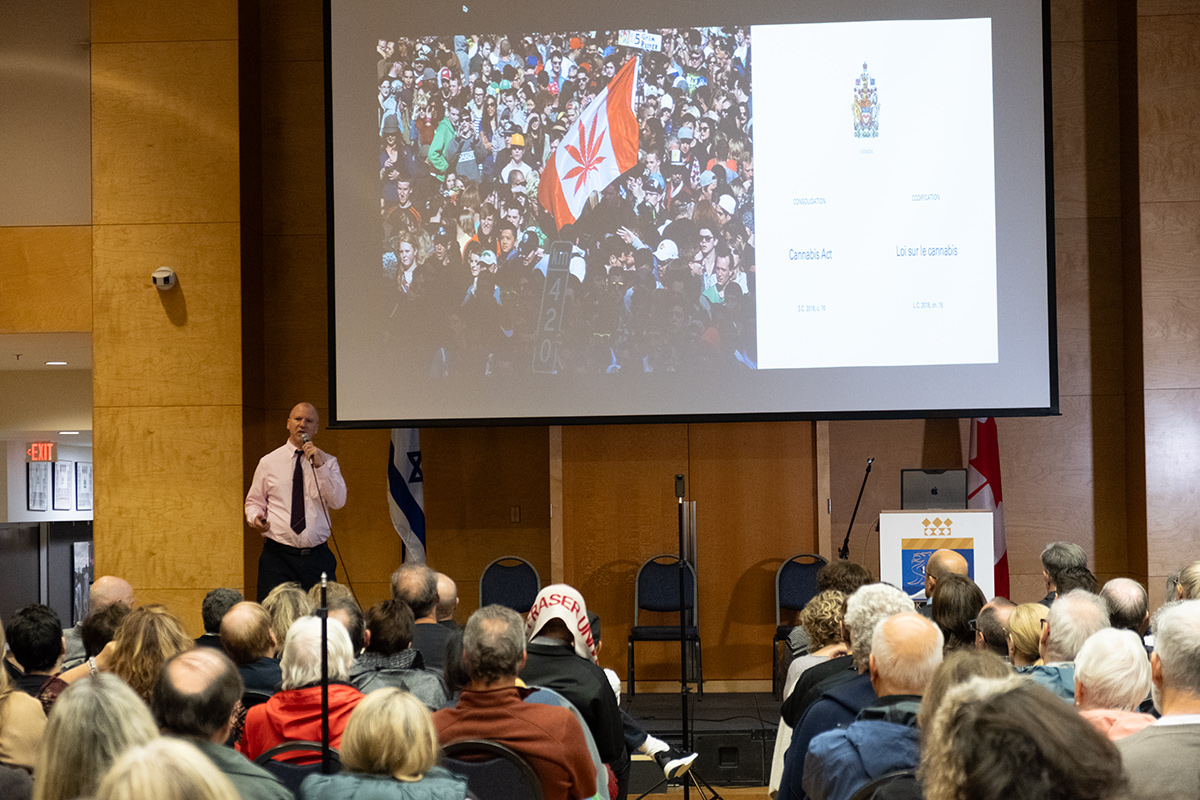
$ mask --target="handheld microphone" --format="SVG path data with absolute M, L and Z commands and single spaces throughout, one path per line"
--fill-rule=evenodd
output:
M 301 436 L 302 443 L 307 444 L 311 443 L 311 436 L 306 433 L 302 433 Z M 312 463 L 314 456 L 309 456 L 310 463 Z

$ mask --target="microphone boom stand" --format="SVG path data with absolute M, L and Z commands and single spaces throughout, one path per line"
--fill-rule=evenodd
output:
M 875 459 L 872 457 L 867 460 L 866 469 L 847 532 L 842 545 L 839 549 L 838 554 L 840 560 L 849 560 L 849 545 L 850 537 L 855 519 L 871 469 L 872 464 Z

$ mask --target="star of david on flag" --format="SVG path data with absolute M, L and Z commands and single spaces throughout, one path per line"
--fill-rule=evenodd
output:
M 391 520 L 406 549 L 405 562 L 424 563 L 426 558 L 425 536 L 426 532 L 423 504 L 423 479 L 418 428 L 392 429 L 388 469 L 388 503 Z

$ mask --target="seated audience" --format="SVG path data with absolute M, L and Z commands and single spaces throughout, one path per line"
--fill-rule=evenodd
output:
M 573 715 L 565 709 L 537 703 L 525 703 L 523 699 L 532 690 L 518 687 L 518 673 L 525 658 L 525 643 L 522 620 L 516 612 L 501 606 L 491 605 L 476 611 L 469 619 L 464 632 L 463 655 L 470 682 L 462 691 L 457 706 L 444 708 L 434 713 L 433 718 L 442 745 L 465 739 L 490 739 L 508 745 L 524 757 L 538 775 L 546 800 L 582 800 L 596 794 L 596 771 L 589 756 L 583 731 Z
M 1076 589 L 1080 589 L 1093 594 L 1097 594 L 1099 590 L 1098 582 L 1093 573 L 1085 566 L 1073 566 L 1062 570 L 1056 583 L 1058 596 L 1062 596 Z
M 305 779 L 300 792 L 301 800 L 340 800 L 351 797 L 373 798 L 377 800 L 463 800 L 466 796 L 466 780 L 437 765 L 439 751 L 437 734 L 429 711 L 421 701 L 398 688 L 383 687 L 365 698 L 351 715 L 345 730 L 340 756 L 344 771 L 335 775 L 314 775 Z
M 1060 594 L 1050 609 L 1041 631 L 1039 645 L 1043 663 L 1027 667 L 1019 667 L 1018 672 L 1031 678 L 1055 694 L 1070 702 L 1074 700 L 1074 658 L 1078 650 L 1091 635 L 1109 626 L 1108 608 L 1097 595 L 1077 589 L 1067 593 Z
M 946 652 L 962 649 L 972 649 L 975 645 L 975 634 L 970 625 L 975 620 L 986 603 L 986 598 L 975 582 L 965 575 L 953 573 L 946 575 L 936 583 L 930 604 L 931 618 L 941 630 L 945 638 Z
M 37 777 L 35 800 L 72 800 L 95 795 L 101 779 L 121 754 L 129 748 L 149 742 L 159 736 L 154 719 L 146 705 L 128 685 L 115 675 L 102 674 L 76 682 L 64 691 L 56 705 L 38 749 L 34 773 Z
M 438 602 L 435 614 L 438 623 L 453 630 L 458 627 L 454 617 L 459 604 L 456 582 L 446 574 L 439 572 L 437 576 L 437 586 Z
M 1144 636 L 1148 630 L 1150 618 L 1148 594 L 1145 588 L 1138 582 L 1128 578 L 1115 578 L 1105 583 L 1100 592 L 1100 597 L 1106 601 L 1110 614 L 1110 621 L 1113 628 L 1133 631 L 1140 636 Z
M 1200 602 L 1187 600 L 1161 611 L 1155 621 L 1155 650 L 1150 659 L 1153 702 L 1162 715 L 1159 721 L 1117 742 L 1133 790 L 1141 797 L 1197 797 L 1197 765 L 1200 761 L 1200 622 Z
M 356 602 L 353 592 L 348 585 L 334 581 L 327 581 L 325 586 L 326 602 L 331 603 L 336 600 L 348 599 Z M 314 609 L 321 607 L 321 584 L 318 582 L 308 589 L 307 594 Z
M 160 738 L 143 745 L 132 747 L 121 756 L 101 782 L 95 800 L 239 800 L 239 796 L 230 781 L 194 746 L 186 742 L 168 738 Z
M 780 787 L 792 787 L 793 792 L 799 793 L 803 778 L 804 760 L 812 740 L 819 734 L 835 728 L 848 726 L 860 712 L 878 699 L 871 685 L 869 666 L 874 631 L 880 621 L 894 615 L 913 611 L 912 601 L 903 591 L 887 584 L 878 583 L 861 587 L 848 600 L 843 624 L 844 634 L 853 653 L 856 673 L 848 680 L 832 683 L 804 713 L 793 733 L 785 759 L 785 764 Z
M 437 671 L 440 675 L 444 670 L 445 645 L 450 633 L 449 629 L 438 624 L 436 614 L 438 600 L 437 572 L 422 564 L 403 564 L 391 575 L 392 598 L 408 605 L 416 618 L 412 644 L 422 655 L 425 667 Z
M 244 734 L 236 747 L 251 759 L 285 741 L 320 741 L 322 733 L 321 648 L 321 618 L 307 616 L 296 620 L 288 632 L 282 655 L 282 689 L 268 700 L 249 709 L 246 716 Z M 329 727 L 331 747 L 338 748 L 350 714 L 364 696 L 347 682 L 353 657 L 350 639 L 344 625 L 331 618 L 328 623 Z
M 1040 642 L 1042 626 L 1048 615 L 1048 604 L 1038 603 L 1019 604 L 1010 614 L 1008 630 L 1008 648 L 1009 660 L 1014 667 L 1025 667 L 1041 663 Z
M 975 648 L 982 650 L 990 650 L 1003 658 L 1008 659 L 1007 629 L 1012 612 L 1016 605 L 1006 597 L 996 597 L 983 607 L 976 618 Z
M 1042 570 L 1047 594 L 1040 602 L 1047 607 L 1051 605 L 1059 594 L 1066 594 L 1058 590 L 1058 582 L 1065 570 L 1074 567 L 1087 568 L 1086 554 L 1083 549 L 1077 544 L 1059 541 L 1048 544 L 1041 554 Z
M 1151 687 L 1151 668 L 1139 636 L 1131 631 L 1106 628 L 1089 637 L 1075 656 L 1075 704 L 1082 716 L 1110 739 L 1116 741 L 1138 731 L 1155 721 L 1153 716 L 1136 711 L 1149 695 Z
M 274 776 L 224 744 L 234 728 L 234 710 L 243 692 L 242 682 L 234 665 L 224 654 L 211 648 L 200 647 L 174 656 L 166 662 L 154 686 L 152 700 L 154 716 L 164 734 L 184 739 L 198 748 L 233 785 L 242 800 L 290 800 L 293 796 Z
M 414 614 L 404 603 L 391 599 L 376 604 L 368 610 L 366 618 L 366 647 L 350 669 L 350 682 L 365 694 L 384 688 L 393 687 L 413 694 L 433 711 L 444 706 L 448 698 L 442 679 L 437 674 L 424 668 L 422 653 L 411 647 L 414 624 Z
M 6 670 L 0 670 L 0 765 L 19 767 L 29 771 L 33 768 L 36 748 L 43 735 L 47 723 L 44 709 L 37 700 L 14 685 Z M 0 625 L 0 639 L 4 638 L 4 628 Z
M 13 656 L 22 669 L 23 674 L 15 680 L 16 687 L 38 700 L 48 716 L 60 693 L 68 686 L 59 676 L 65 647 L 61 622 L 56 612 L 47 605 L 32 604 L 19 609 L 6 623 L 6 641 Z
M 114 603 L 99 610 L 90 612 L 81 624 L 80 635 L 83 644 L 84 660 L 97 657 L 114 638 L 117 629 L 131 611 L 130 607 L 122 603 Z
M 352 597 L 344 596 L 329 599 L 327 605 L 328 614 L 330 619 L 336 619 L 345 627 L 351 642 L 353 656 L 358 657 L 366 643 L 366 624 L 362 609 Z M 319 604 L 314 610 L 312 616 L 319 618 L 320 614 Z
M 847 597 L 860 587 L 873 582 L 870 573 L 862 566 L 849 560 L 837 559 L 823 565 L 817 572 L 817 594 L 831 590 L 838 591 Z M 788 636 L 788 643 L 794 657 L 798 657 L 808 652 L 807 635 L 802 625 L 797 625 Z
M 227 588 L 217 588 L 208 592 L 202 603 L 202 621 L 205 633 L 194 641 L 197 646 L 206 646 L 218 649 L 222 647 L 219 634 L 221 622 L 225 614 L 236 604 L 243 600 L 242 592 Z
M 922 754 L 920 773 L 926 800 L 1066 800 L 1115 800 L 1126 797 L 1127 783 L 1115 745 L 1045 689 L 1013 675 L 1003 679 L 975 678 L 949 692 L 934 718 Z
M 261 604 L 272 618 L 272 630 L 275 635 L 277 652 L 282 652 L 286 642 L 287 632 L 296 619 L 310 615 L 314 608 L 313 603 L 297 582 L 288 582 L 275 586 L 263 600 Z
M 931 554 L 926 565 L 925 580 L 925 596 L 926 602 L 919 610 L 922 615 L 928 618 L 932 618 L 932 600 L 938 583 L 941 579 L 950 575 L 969 576 L 969 566 L 964 556 L 952 549 L 940 549 Z
M 898 770 L 914 770 L 919 764 L 919 735 L 916 725 L 922 694 L 943 657 L 944 640 L 940 628 L 915 612 L 906 612 L 881 620 L 873 633 L 868 675 L 878 699 L 862 710 L 848 727 L 829 731 L 814 738 L 807 753 L 803 774 L 803 793 L 813 800 L 847 800 L 871 781 Z M 802 797 L 795 787 L 781 786 L 786 796 Z M 935 588 L 935 598 L 946 593 L 946 578 Z
M 117 630 L 108 659 L 106 669 L 121 678 L 148 703 L 154 683 L 165 661 L 177 653 L 192 649 L 195 643 L 186 633 L 180 621 L 163 605 L 153 604 L 136 608 L 126 617 Z
M 115 604 L 120 604 L 129 609 L 133 608 L 134 599 L 132 587 L 125 580 L 112 576 L 101 576 L 95 580 L 89 588 L 88 615 L 101 611 Z M 96 653 L 85 654 L 82 638 L 82 625 L 84 620 L 80 620 L 71 628 L 64 629 L 63 634 L 65 642 L 66 652 L 63 663 L 63 669 L 68 670 L 82 663 L 86 658 Z
M 222 646 L 235 665 L 246 690 L 262 694 L 273 694 L 279 690 L 282 679 L 280 664 L 275 658 L 276 650 L 276 640 L 270 616 L 262 606 L 255 602 L 243 601 L 232 607 L 222 620 L 220 627 L 220 635 Z

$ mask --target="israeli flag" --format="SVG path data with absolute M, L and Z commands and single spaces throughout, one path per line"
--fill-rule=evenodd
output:
M 418 428 L 392 429 L 388 473 L 388 501 L 391 520 L 406 549 L 405 562 L 426 563 L 426 534 L 423 493 L 423 479 Z

